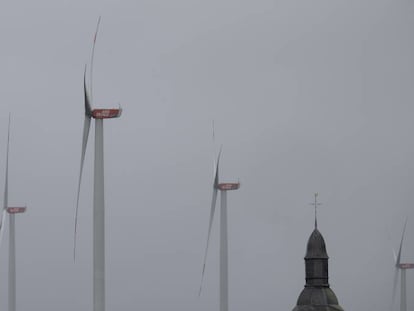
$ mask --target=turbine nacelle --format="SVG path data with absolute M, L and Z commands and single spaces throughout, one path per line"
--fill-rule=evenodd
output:
M 26 207 L 8 207 L 7 210 L 8 213 L 11 214 L 15 214 L 24 213 L 26 211 Z
M 91 112 L 91 117 L 95 118 L 96 119 L 100 119 L 117 118 L 121 116 L 122 110 L 123 109 L 119 108 L 117 109 L 93 109 Z
M 220 183 L 215 187 L 218 189 L 222 191 L 235 190 L 239 189 L 240 185 L 239 181 L 238 183 Z
M 397 268 L 406 270 L 409 269 L 414 269 L 414 263 L 401 263 L 397 265 Z

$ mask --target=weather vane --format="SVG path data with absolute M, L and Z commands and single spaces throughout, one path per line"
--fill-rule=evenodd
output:
M 310 205 L 314 206 L 315 210 L 315 229 L 317 229 L 317 207 L 321 205 L 322 205 L 322 203 L 318 203 L 317 199 L 318 195 L 318 193 L 314 193 L 314 203 L 310 203 Z

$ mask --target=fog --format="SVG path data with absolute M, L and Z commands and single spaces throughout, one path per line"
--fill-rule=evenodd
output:
M 107 310 L 218 310 L 218 213 L 214 222 L 202 295 L 198 297 L 204 248 L 206 241 L 213 177 L 213 150 L 223 145 L 220 173 L 222 181 L 241 181 L 241 189 L 228 194 L 229 224 L 229 293 L 231 310 L 292 310 L 305 282 L 304 261 L 306 242 L 313 228 L 313 192 L 319 192 L 318 226 L 325 239 L 330 260 L 330 284 L 344 310 L 389 310 L 392 293 L 394 266 L 392 248 L 398 248 L 405 217 L 408 221 L 402 261 L 414 261 L 414 136 L 414 36 L 414 3 L 409 0 L 316 0 L 312 1 L 282 0 L 217 0 L 69 1 L 65 0 L 3 1 L 0 12 L 0 103 L 0 190 L 4 181 L 8 113 L 12 113 L 9 173 L 9 205 L 28 205 L 27 214 L 16 216 L 18 310 L 90 310 L 92 306 L 92 249 L 93 125 L 86 156 L 80 199 L 76 263 L 72 258 L 74 219 L 83 122 L 83 69 L 89 60 L 96 20 L 102 16 L 95 52 L 93 93 L 95 107 L 123 106 L 122 118 L 105 121 L 105 164 L 107 264 Z M 0 307 L 7 308 L 7 235 L 0 249 Z M 408 292 L 414 287 L 414 274 L 407 272 Z M 213 144 L 211 124 L 215 122 L 215 148 Z M 414 308 L 414 296 L 410 296 L 407 308 Z

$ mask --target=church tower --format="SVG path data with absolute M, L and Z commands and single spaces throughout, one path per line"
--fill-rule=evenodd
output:
M 316 200 L 317 194 L 315 194 L 315 227 L 309 238 L 307 245 L 307 251 L 305 257 L 306 283 L 304 288 L 299 296 L 296 307 L 292 311 L 343 311 L 342 307 L 339 306 L 337 298 L 335 294 L 330 288 L 328 280 L 328 258 L 324 238 L 317 228 L 316 209 L 317 205 L 319 205 Z

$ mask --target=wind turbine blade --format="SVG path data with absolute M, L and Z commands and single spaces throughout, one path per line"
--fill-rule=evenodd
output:
M 99 29 L 100 22 L 101 20 L 101 16 L 99 16 L 94 37 L 92 49 L 91 56 L 91 60 L 90 77 L 90 89 L 92 100 L 93 98 L 93 94 L 92 90 L 93 84 L 93 71 L 94 57 L 94 53 L 96 42 L 97 37 Z
M 77 227 L 78 211 L 79 205 L 80 189 L 83 169 L 86 150 L 91 120 L 91 112 L 85 80 L 85 73 L 84 75 L 84 82 L 85 104 L 85 115 L 83 132 L 82 145 L 81 158 L 80 167 L 80 171 L 78 185 L 77 198 L 75 212 L 74 238 L 74 244 L 73 255 L 75 261 L 76 251 L 76 239 Z M 86 74 L 86 67 L 85 72 Z
M 394 279 L 393 283 L 392 300 L 391 310 L 393 309 L 395 302 L 396 292 L 397 288 L 398 276 L 399 269 L 397 268 L 395 268 Z
M 222 146 L 221 145 L 220 149 L 216 163 L 215 173 L 214 180 L 214 186 L 216 189 L 219 183 L 219 163 L 222 150 Z
M 209 223 L 207 240 L 205 252 L 204 256 L 202 274 L 199 292 L 199 296 L 201 293 L 203 280 L 205 271 L 207 256 L 209 243 L 214 216 L 217 198 L 219 178 L 219 163 L 221 152 L 221 148 L 220 150 L 216 165 L 214 181 L 213 188 L 213 192 L 211 206 Z
M 74 238 L 74 258 L 75 260 L 76 244 L 77 222 L 78 216 L 79 200 L 80 194 L 80 190 L 82 175 L 83 169 L 86 150 L 91 120 L 90 117 L 86 116 L 85 115 L 83 134 L 82 149 L 81 156 L 80 171 L 78 185 L 77 200 L 75 212 L 75 217 Z
M 8 133 L 7 139 L 6 162 L 5 186 L 4 189 L 3 206 L 2 217 L 0 223 L 0 246 L 2 241 L 4 233 L 4 230 L 6 222 L 8 202 L 8 171 L 9 151 L 10 131 L 10 121 L 11 117 L 9 113 Z
M 85 64 L 84 77 L 84 95 L 85 111 L 85 115 L 91 117 L 92 115 L 92 110 L 88 93 L 86 83 L 86 71 L 87 67 Z
M 7 141 L 6 166 L 5 185 L 4 192 L 3 205 L 3 209 L 6 210 L 8 206 L 8 167 L 9 153 L 9 149 L 10 131 L 10 113 L 9 115 L 8 134 Z
M 212 135 L 213 151 L 213 176 L 215 176 L 216 168 L 215 151 L 215 134 L 214 119 L 212 122 Z
M 215 140 L 215 123 L 213 118 L 212 123 L 212 132 L 213 146 L 214 148 Z
M 401 255 L 403 242 L 405 234 L 406 227 L 407 223 L 407 218 L 404 225 L 404 226 L 401 240 L 398 254 L 397 257 L 396 264 L 397 268 L 398 266 L 401 262 Z
M 3 209 L 1 221 L 0 219 L 0 246 L 2 243 L 3 237 L 6 224 L 7 214 L 6 209 Z
M 217 198 L 217 194 L 218 190 L 217 188 L 214 188 L 213 192 L 212 199 L 210 214 L 210 218 L 209 223 L 207 240 L 204 257 L 203 264 L 202 274 L 199 292 L 199 296 L 201 295 L 202 285 L 204 277 L 205 270 L 207 257 L 208 251 L 209 243 L 214 216 Z
M 394 248 L 392 249 L 393 253 L 394 261 L 397 262 L 397 254 Z

